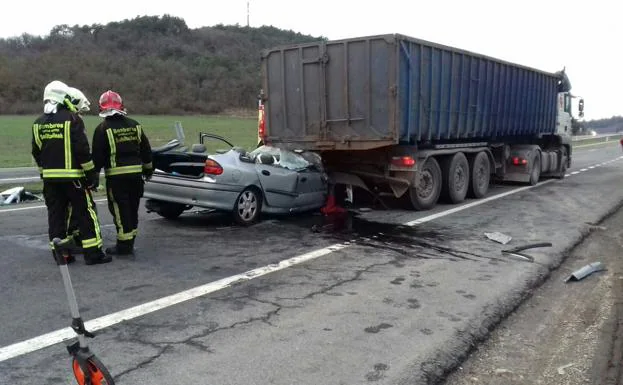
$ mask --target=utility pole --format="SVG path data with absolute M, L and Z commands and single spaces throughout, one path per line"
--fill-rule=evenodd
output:
M 249 20 L 249 5 L 250 1 L 248 0 L 247 1 L 247 27 L 251 26 L 250 25 Z

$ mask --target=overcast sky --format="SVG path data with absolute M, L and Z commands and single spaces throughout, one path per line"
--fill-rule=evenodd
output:
M 399 33 L 464 49 L 552 72 L 566 68 L 573 87 L 572 92 L 585 98 L 585 119 L 597 119 L 623 114 L 623 105 L 619 94 L 623 88 L 623 2 L 617 0 L 567 1 L 557 0 L 490 1 L 480 0 L 385 0 L 380 1 L 324 0 L 250 0 L 250 26 L 268 25 L 332 39 L 390 33 Z M 179 0 L 171 1 L 149 0 L 129 0 L 122 2 L 95 3 L 73 2 L 54 2 L 39 0 L 16 1 L 3 1 L 0 17 L 0 37 L 18 36 L 24 33 L 47 35 L 52 27 L 59 24 L 80 25 L 123 20 L 138 16 L 168 14 L 183 18 L 190 28 L 220 24 L 247 24 L 247 0 Z

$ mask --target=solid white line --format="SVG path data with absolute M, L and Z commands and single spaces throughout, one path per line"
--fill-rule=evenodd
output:
M 269 265 L 252 270 L 193 288 L 143 304 L 85 322 L 86 330 L 95 331 L 129 320 L 202 296 L 224 289 L 238 283 L 246 281 L 308 261 L 318 258 L 347 247 L 343 244 L 338 244 L 320 249 Z M 74 338 L 76 334 L 68 327 L 11 345 L 0 348 L 0 362 L 25 354 Z
M 273 264 L 254 269 L 247 272 L 202 285 L 146 303 L 126 309 L 85 322 L 86 329 L 96 331 L 129 320 L 193 299 L 230 287 L 234 284 L 246 281 L 315 259 L 349 247 L 350 242 L 344 242 L 319 249 Z M 69 328 L 64 328 L 20 342 L 0 348 L 0 362 L 62 342 L 75 337 L 73 330 Z M 527 186 L 512 190 L 415 220 L 404 223 L 404 225 L 411 226 L 428 222 L 443 217 L 511 195 L 541 186 L 556 181 L 551 178 L 534 186 Z M 371 238 L 377 238 L 376 234 Z
M 44 205 L 39 205 L 37 206 L 33 206 L 18 208 L 4 209 L 0 209 L 0 213 L 7 212 L 20 211 L 36 209 L 45 208 L 47 207 Z M 98 203 L 106 201 L 106 197 L 102 199 L 95 199 L 94 202 Z
M 0 179 L 0 183 L 3 182 L 17 181 L 24 180 L 38 180 L 41 178 L 37 176 L 33 176 L 31 177 L 9 177 Z
M 418 219 L 406 223 L 403 225 L 412 226 L 420 224 L 427 222 L 449 215 L 495 200 L 511 195 L 531 189 L 540 186 L 553 182 L 555 180 L 551 179 L 541 182 L 534 186 L 527 186 L 516 189 L 499 194 L 486 198 L 482 199 L 457 207 L 438 213 L 434 214 Z

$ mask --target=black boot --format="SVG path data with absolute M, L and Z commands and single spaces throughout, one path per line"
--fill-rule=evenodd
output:
M 108 263 L 112 261 L 112 256 L 107 256 L 101 248 L 93 248 L 85 250 L 84 255 L 85 263 L 86 265 L 101 264 Z
M 117 240 L 117 244 L 115 246 L 107 248 L 106 251 L 107 254 L 118 255 L 133 255 L 133 240 L 129 240 L 125 241 Z

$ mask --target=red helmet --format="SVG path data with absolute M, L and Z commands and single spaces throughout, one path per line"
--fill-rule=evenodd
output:
M 125 110 L 121 96 L 117 93 L 111 90 L 108 90 L 101 95 L 99 99 L 99 105 L 100 111 L 113 110 L 123 111 Z

